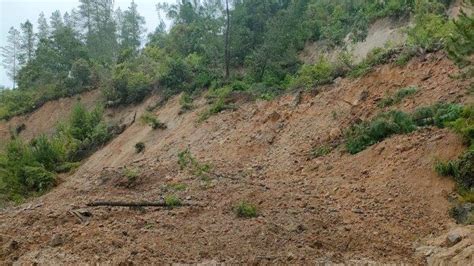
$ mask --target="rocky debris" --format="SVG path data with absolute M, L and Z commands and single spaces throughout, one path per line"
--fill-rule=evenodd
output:
M 462 240 L 462 236 L 456 232 L 450 232 L 447 237 L 447 246 L 450 247 L 455 245 L 461 241 Z
M 62 245 L 64 242 L 65 241 L 63 236 L 59 234 L 55 234 L 51 239 L 49 243 L 50 246 L 52 247 L 56 247 Z

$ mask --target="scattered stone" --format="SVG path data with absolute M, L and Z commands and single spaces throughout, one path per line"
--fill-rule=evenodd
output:
M 50 241 L 49 245 L 52 247 L 56 247 L 62 245 L 64 242 L 64 238 L 59 234 L 55 234 Z
M 353 208 L 352 211 L 357 214 L 363 214 L 364 213 L 362 209 L 358 208 Z

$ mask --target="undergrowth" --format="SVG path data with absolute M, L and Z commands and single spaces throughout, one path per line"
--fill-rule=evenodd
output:
M 405 98 L 413 95 L 417 93 L 418 89 L 417 88 L 412 86 L 412 87 L 403 88 L 397 91 L 394 95 L 385 97 L 378 103 L 378 107 L 383 108 L 391 106 L 399 103 Z
M 165 129 L 167 128 L 166 124 L 162 123 L 154 114 L 149 112 L 145 112 L 141 117 L 141 121 L 144 123 L 148 125 L 153 129 Z
M 196 176 L 205 181 L 210 179 L 211 164 L 204 164 L 199 162 L 191 153 L 189 149 L 184 150 L 178 153 L 178 166 L 179 164 L 181 170 L 189 169 L 190 173 Z

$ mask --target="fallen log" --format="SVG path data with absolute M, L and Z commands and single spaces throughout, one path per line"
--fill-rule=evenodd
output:
M 95 201 L 97 202 L 92 202 L 87 204 L 87 206 L 92 207 L 98 207 L 102 206 L 113 207 L 170 207 L 164 202 L 132 202 L 112 201 Z

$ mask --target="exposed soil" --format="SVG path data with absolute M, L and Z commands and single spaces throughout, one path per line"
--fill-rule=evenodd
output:
M 454 159 L 465 149 L 460 138 L 447 129 L 425 128 L 410 134 L 395 136 L 377 144 L 356 155 L 349 155 L 341 144 L 328 155 L 318 158 L 309 156 L 313 147 L 340 143 L 342 132 L 356 120 L 369 118 L 384 110 L 377 107 L 377 100 L 404 87 L 415 85 L 420 91 L 392 108 L 408 111 L 440 101 L 465 103 L 473 101 L 466 89 L 468 82 L 450 78 L 459 71 L 440 53 L 414 59 L 407 67 L 381 66 L 365 77 L 356 80 L 342 79 L 335 84 L 304 93 L 301 98 L 290 94 L 275 100 L 241 104 L 237 111 L 226 111 L 202 123 L 197 123 L 198 115 L 206 107 L 204 99 L 196 101 L 197 109 L 180 115 L 179 97 L 174 98 L 155 112 L 161 121 L 167 124 L 167 130 L 154 130 L 137 122 L 87 160 L 74 174 L 61 176 L 61 183 L 49 193 L 17 207 L 0 211 L 0 260 L 9 263 L 73 264 L 120 263 L 152 264 L 165 263 L 258 263 L 309 264 L 319 262 L 364 262 L 426 264 L 426 259 L 415 251 L 429 237 L 441 237 L 455 225 L 448 212 L 454 185 L 450 179 L 437 176 L 432 167 L 436 159 Z M 155 201 L 167 195 L 175 195 L 194 205 L 171 209 L 156 208 L 136 209 L 113 207 L 85 207 L 88 202 L 99 200 Z M 199 162 L 212 164 L 210 179 L 204 180 L 186 169 L 179 169 L 177 154 L 187 147 Z M 249 219 L 237 218 L 233 209 L 241 200 L 253 203 L 258 207 L 259 217 Z M 69 211 L 78 210 L 93 215 L 81 222 Z M 139 174 L 136 178 L 124 179 L 124 166 Z M 138 142 L 145 142 L 145 153 L 136 154 L 134 146 Z M 153 98 L 135 109 L 138 118 L 147 105 L 157 99 Z M 116 114 L 129 119 L 132 108 Z M 174 191 L 176 184 L 185 184 L 185 190 Z M 469 248 L 474 244 L 470 242 L 461 242 Z

